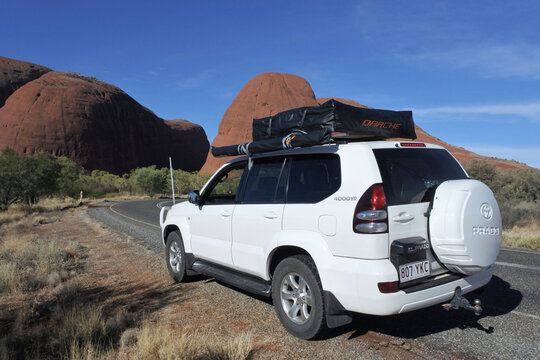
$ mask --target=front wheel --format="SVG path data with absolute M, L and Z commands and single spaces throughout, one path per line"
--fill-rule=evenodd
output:
M 177 282 L 181 282 L 184 278 L 186 274 L 186 258 L 182 239 L 178 231 L 173 231 L 167 236 L 165 256 L 168 271 L 171 277 Z
M 272 281 L 272 293 L 273 303 L 277 314 L 283 326 L 292 334 L 297 337 L 304 339 L 311 339 L 321 334 L 325 330 L 326 325 L 321 283 L 315 265 L 310 257 L 306 255 L 297 255 L 287 258 L 280 262 L 276 268 Z

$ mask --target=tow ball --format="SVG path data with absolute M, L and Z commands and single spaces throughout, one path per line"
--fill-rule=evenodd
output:
M 473 311 L 477 317 L 480 315 L 482 311 L 481 302 L 478 298 L 474 300 L 474 306 L 470 304 L 468 300 L 462 296 L 460 287 L 457 287 L 454 294 L 453 298 L 451 299 L 450 303 L 446 303 L 442 305 L 445 310 L 449 311 L 449 310 L 462 308 L 466 310 Z

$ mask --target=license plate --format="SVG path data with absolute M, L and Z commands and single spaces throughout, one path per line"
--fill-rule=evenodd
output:
M 429 261 L 425 260 L 425 261 L 416 262 L 403 265 L 399 266 L 399 274 L 400 282 L 405 282 L 409 281 L 428 276 L 430 275 L 430 268 Z

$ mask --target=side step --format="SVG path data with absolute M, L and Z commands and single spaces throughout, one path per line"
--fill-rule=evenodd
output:
M 271 285 L 264 280 L 251 275 L 242 273 L 222 266 L 217 265 L 201 260 L 197 260 L 191 266 L 192 270 L 205 275 L 255 294 L 268 297 L 271 297 Z

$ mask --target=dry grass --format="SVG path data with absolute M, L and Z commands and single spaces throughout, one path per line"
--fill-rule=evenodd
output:
M 43 199 L 38 204 L 31 207 L 23 204 L 12 204 L 7 211 L 0 212 L 0 225 L 17 221 L 36 214 L 54 211 L 78 206 L 78 201 L 70 198 L 60 199 L 53 198 L 49 199 Z
M 86 203 L 88 201 L 93 202 L 91 203 L 98 202 L 111 201 L 132 200 L 136 200 L 149 199 L 156 198 L 146 195 L 131 195 L 128 193 L 111 193 L 104 197 L 98 198 L 88 198 L 90 199 L 85 198 L 83 201 Z
M 62 247 L 57 240 L 53 239 L 40 238 L 30 233 L 27 229 L 35 226 L 28 224 L 46 222 L 46 219 L 30 217 L 24 222 L 20 222 L 0 235 L 0 296 L 42 288 L 48 285 L 55 286 L 73 276 L 84 250 L 79 244 L 69 244 Z
M 202 359 L 244 360 L 250 358 L 253 352 L 253 341 L 250 335 L 244 334 L 232 339 L 224 339 L 209 335 L 196 332 L 186 332 L 179 334 L 179 331 L 169 325 L 158 323 L 146 322 L 136 332 L 136 341 L 135 345 L 129 348 L 123 347 L 120 355 L 122 358 L 151 359 L 167 360 Z
M 540 225 L 537 221 L 533 221 L 526 225 L 517 225 L 510 230 L 503 231 L 503 246 L 519 247 L 531 249 L 536 250 L 540 250 Z
M 93 269 L 80 266 L 79 259 L 87 260 L 90 252 L 75 239 L 69 241 L 56 238 L 55 232 L 39 225 L 59 221 L 50 225 L 52 230 L 63 226 L 58 214 L 39 213 L 30 215 L 6 225 L 0 231 L 0 325 L 0 359 L 34 358 L 39 359 L 143 359 L 244 359 L 251 357 L 253 347 L 251 337 L 243 336 L 231 339 L 225 339 L 198 333 L 183 333 L 177 328 L 148 321 L 139 326 L 143 313 L 135 313 L 124 305 L 111 306 L 106 304 L 95 289 L 92 278 L 82 273 Z M 1 311 L 8 306 L 12 307 L 10 311 Z M 104 230 L 96 229 L 96 235 Z

